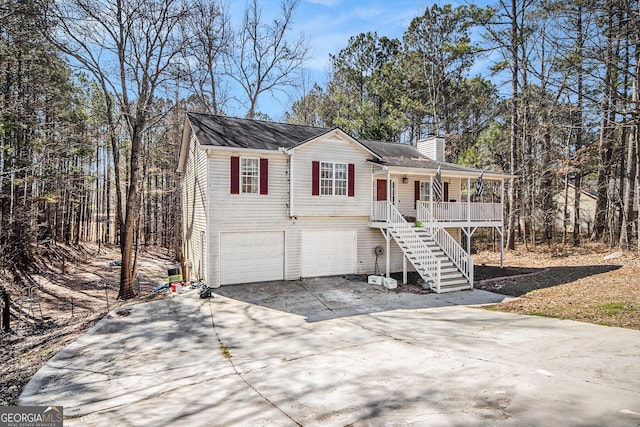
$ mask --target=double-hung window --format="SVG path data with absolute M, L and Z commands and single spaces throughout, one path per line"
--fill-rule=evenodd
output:
M 241 192 L 244 194 L 258 194 L 259 188 L 259 158 L 241 158 L 241 166 L 240 170 L 241 184 Z
M 232 156 L 230 159 L 230 194 L 254 194 L 267 195 L 269 186 L 268 173 L 268 158 L 256 158 Z
M 348 167 L 346 163 L 341 163 L 321 162 L 320 167 L 320 194 L 322 195 L 347 196 L 348 172 Z
M 421 181 L 420 184 L 420 199 L 418 200 L 424 201 L 428 201 L 430 200 L 431 188 L 431 183 L 427 181 Z

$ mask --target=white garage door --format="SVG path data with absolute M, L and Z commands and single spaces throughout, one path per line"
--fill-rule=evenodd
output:
M 356 273 L 357 265 L 357 245 L 356 230 L 307 230 L 302 232 L 302 277 L 312 277 Z
M 221 259 L 220 263 L 221 285 L 277 280 L 282 280 L 284 276 L 284 252 L 285 240 L 283 231 L 275 232 L 237 232 L 221 233 L 220 240 Z

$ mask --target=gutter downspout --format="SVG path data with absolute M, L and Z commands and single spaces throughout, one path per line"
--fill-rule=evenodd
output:
M 289 183 L 288 208 L 289 214 L 289 218 L 294 218 L 294 209 L 293 204 L 294 200 L 293 193 L 294 189 L 293 174 L 294 170 L 293 159 L 293 154 L 286 149 L 281 147 L 279 150 L 282 153 L 288 155 L 289 165 L 289 177 L 288 175 Z

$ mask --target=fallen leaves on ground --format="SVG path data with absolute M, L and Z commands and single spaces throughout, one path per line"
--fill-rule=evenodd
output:
M 547 247 L 538 247 L 530 251 L 507 251 L 505 255 L 505 265 L 534 268 L 539 269 L 536 273 L 523 278 L 507 278 L 481 285 L 480 288 L 507 295 L 520 297 L 516 300 L 489 307 L 495 310 L 588 322 L 603 325 L 635 329 L 640 329 L 640 259 L 636 253 L 628 252 L 617 253 L 604 245 L 588 244 L 578 248 L 557 246 Z M 496 262 L 496 253 L 480 253 L 474 258 L 489 262 Z

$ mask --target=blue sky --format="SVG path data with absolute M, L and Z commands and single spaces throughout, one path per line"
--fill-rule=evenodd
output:
M 435 2 L 419 0 L 301 0 L 296 13 L 293 29 L 291 33 L 292 38 L 303 33 L 310 45 L 310 53 L 305 65 L 310 80 L 324 86 L 329 69 L 329 55 L 345 48 L 350 37 L 361 33 L 376 32 L 380 36 L 395 38 L 401 38 L 413 18 L 423 14 L 426 7 L 430 7 Z M 268 114 L 272 120 L 281 121 L 293 100 L 298 99 L 301 92 L 288 95 L 277 93 L 273 97 L 265 93 L 259 101 L 258 111 Z M 245 1 L 234 0 L 229 7 L 232 21 L 237 24 L 242 17 Z M 267 18 L 279 10 L 279 0 L 263 0 L 258 3 L 262 6 L 263 16 Z M 232 115 L 243 116 L 246 111 L 239 106 L 237 110 L 228 111 Z M 450 1 L 456 7 L 460 2 Z

